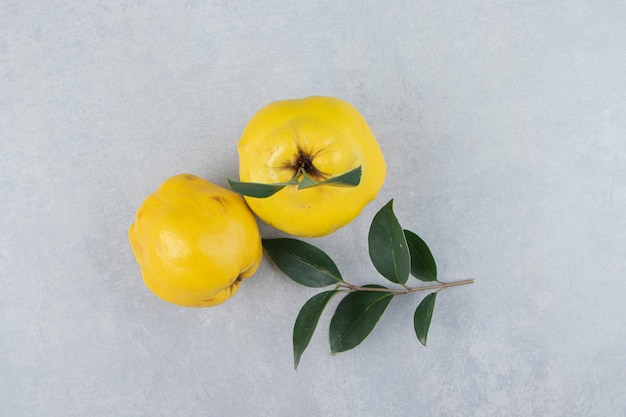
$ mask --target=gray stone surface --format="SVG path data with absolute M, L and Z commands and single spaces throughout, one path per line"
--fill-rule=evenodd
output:
M 0 9 L 0 416 L 626 416 L 626 115 L 626 4 L 621 1 L 390 1 L 344 2 L 130 1 L 1 1 Z M 388 160 L 388 177 L 380 195 L 357 220 L 333 235 L 313 241 L 335 259 L 344 275 L 359 283 L 382 282 L 367 260 L 366 234 L 373 214 L 392 197 L 402 225 L 419 233 L 430 244 L 443 280 L 477 278 L 477 284 L 441 292 L 426 349 L 417 342 L 410 323 L 419 295 L 395 299 L 370 337 L 354 351 L 331 356 L 326 338 L 331 311 L 326 311 L 296 373 L 292 367 L 291 330 L 300 305 L 316 292 L 288 281 L 267 260 L 231 301 L 215 309 L 183 309 L 162 302 L 145 289 L 127 240 L 127 230 L 141 201 L 167 177 L 186 171 L 224 185 L 226 176 L 237 176 L 236 142 L 248 118 L 269 101 L 317 94 L 337 96 L 352 102 L 368 120 Z M 279 235 L 263 225 L 264 236 Z

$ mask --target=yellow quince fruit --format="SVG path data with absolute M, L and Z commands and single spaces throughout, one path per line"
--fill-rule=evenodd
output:
M 309 98 L 276 101 L 259 110 L 247 124 L 238 143 L 240 163 L 239 175 L 242 182 L 269 184 L 284 183 L 294 180 L 301 180 L 305 172 L 314 182 L 321 182 L 361 167 L 361 176 L 359 184 L 353 187 L 344 187 L 331 184 L 299 189 L 297 184 L 287 186 L 269 197 L 261 198 L 246 196 L 246 201 L 254 213 L 265 222 L 278 229 L 295 236 L 312 237 L 327 235 L 352 221 L 370 201 L 376 197 L 384 182 L 386 171 L 386 164 L 380 147 L 370 128 L 360 113 L 348 102 L 332 97 L 314 96 Z
M 132 250 L 139 265 L 145 285 L 162 300 L 182 306 L 195 307 L 215 306 L 229 299 L 238 289 L 242 280 L 253 275 L 259 265 L 262 255 L 261 239 L 255 218 L 240 195 L 193 175 L 181 174 L 168 179 L 151 195 L 145 200 L 137 212 L 135 222 L 130 226 L 129 235 Z

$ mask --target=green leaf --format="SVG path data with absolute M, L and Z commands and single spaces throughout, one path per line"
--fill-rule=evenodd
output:
M 301 309 L 296 319 L 293 331 L 293 342 L 294 368 L 297 369 L 301 356 L 307 347 L 314 333 L 320 317 L 329 300 L 340 291 L 332 290 L 317 294 L 306 302 Z
M 281 271 L 294 281 L 302 285 L 310 287 L 323 287 L 343 281 L 341 276 L 335 264 L 328 255 L 316 247 L 300 240 L 288 238 L 278 238 L 274 239 L 263 239 L 262 244 L 268 255 Z
M 405 284 L 408 279 L 411 266 L 410 254 L 404 232 L 397 219 L 393 211 L 393 198 L 375 215 L 370 228 L 368 237 L 369 249 L 369 254 L 373 264 L 380 274 L 392 282 L 400 284 Z
M 305 173 L 299 185 L 298 189 L 308 188 L 322 185 L 345 186 L 355 186 L 359 185 L 361 179 L 362 171 L 361 166 L 358 167 L 346 173 L 318 182 L 316 182 L 312 179 Z
M 331 350 L 334 353 L 350 350 L 360 344 L 371 332 L 377 323 L 393 297 L 393 294 L 384 292 L 364 291 L 357 291 L 348 294 L 339 304 L 331 320 L 329 333 Z M 369 285 L 365 287 L 378 288 L 385 288 L 377 285 Z
M 243 182 L 227 178 L 230 188 L 237 193 L 247 196 L 259 198 L 265 198 L 273 195 L 291 183 L 284 183 L 266 184 L 250 182 Z
M 435 292 L 426 296 L 417 307 L 414 316 L 414 327 L 416 335 L 422 345 L 426 346 L 427 337 L 433 314 L 434 310 L 437 293 Z
M 261 183 L 239 181 L 227 178 L 228 184 L 232 190 L 242 195 L 258 198 L 266 198 L 275 194 L 286 186 L 294 185 L 298 185 L 298 189 L 302 189 L 314 187 L 322 185 L 345 186 L 357 186 L 360 182 L 362 170 L 360 166 L 344 174 L 321 181 L 317 182 L 307 174 L 304 170 L 300 169 L 291 181 L 287 182 L 267 184 Z M 301 175 L 302 173 L 302 178 L 299 183 L 297 178 Z
M 302 171 L 303 176 L 302 177 L 298 186 L 298 189 L 301 189 L 313 187 L 320 184 L 321 183 L 317 182 L 309 176 L 306 172 Z
M 416 234 L 408 230 L 404 230 L 405 237 L 408 245 L 411 261 L 411 274 L 422 281 L 437 281 L 437 270 L 434 258 L 427 244 Z

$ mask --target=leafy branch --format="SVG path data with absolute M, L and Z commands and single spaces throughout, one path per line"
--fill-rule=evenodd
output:
M 268 255 L 280 270 L 297 283 L 310 287 L 319 288 L 334 285 L 334 289 L 322 292 L 309 299 L 302 307 L 295 321 L 293 335 L 294 368 L 297 369 L 301 357 L 310 342 L 322 313 L 329 301 L 337 294 L 345 294 L 331 319 L 329 333 L 330 345 L 332 353 L 347 351 L 359 345 L 372 331 L 394 296 L 404 295 L 421 291 L 431 291 L 419 304 L 414 312 L 413 324 L 417 339 L 425 347 L 438 293 L 446 288 L 474 283 L 473 279 L 451 282 L 438 281 L 435 261 L 426 243 L 416 234 L 401 227 L 393 211 L 393 199 L 375 215 L 369 230 L 368 241 L 370 259 L 378 272 L 392 283 L 399 284 L 403 288 L 390 288 L 373 284 L 358 286 L 345 281 L 331 258 L 320 249 L 308 243 L 292 238 L 263 239 L 263 246 Z M 411 287 L 406 285 L 410 276 L 433 284 Z
M 439 284 L 416 287 L 406 287 L 402 289 L 377 288 L 365 287 L 349 284 L 345 282 L 338 283 L 337 287 L 345 289 L 349 292 L 361 291 L 384 292 L 391 293 L 394 295 L 403 295 L 415 292 L 422 291 L 436 290 L 439 291 L 450 287 L 470 284 L 475 283 L 475 279 L 464 280 L 451 282 L 439 282 Z

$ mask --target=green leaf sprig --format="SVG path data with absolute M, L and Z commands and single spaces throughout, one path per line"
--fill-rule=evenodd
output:
M 300 360 L 314 333 L 322 313 L 329 301 L 337 294 L 345 294 L 331 319 L 329 333 L 331 353 L 339 353 L 355 348 L 371 333 L 394 296 L 404 295 L 420 291 L 431 291 L 417 306 L 413 319 L 415 334 L 420 343 L 425 347 L 438 293 L 446 288 L 474 283 L 474 279 L 451 282 L 437 281 L 437 268 L 430 249 L 418 235 L 401 227 L 393 211 L 393 200 L 390 200 L 375 216 L 371 224 L 368 236 L 369 256 L 376 270 L 386 279 L 402 288 L 390 288 L 374 284 L 359 286 L 346 282 L 330 257 L 320 249 L 308 243 L 292 238 L 263 239 L 263 247 L 268 255 L 280 270 L 297 283 L 309 287 L 320 288 L 334 285 L 334 289 L 322 292 L 309 299 L 300 310 L 294 325 L 293 338 L 294 369 L 298 367 Z M 412 287 L 405 285 L 411 275 L 421 281 L 433 284 Z
M 304 168 L 299 168 L 295 175 L 290 181 L 286 182 L 268 184 L 251 182 L 243 182 L 227 178 L 228 184 L 232 190 L 242 195 L 259 198 L 265 198 L 273 195 L 287 186 L 293 185 L 297 185 L 299 190 L 324 185 L 351 187 L 358 186 L 361 180 L 362 170 L 361 165 L 343 174 L 318 181 L 309 176 Z

